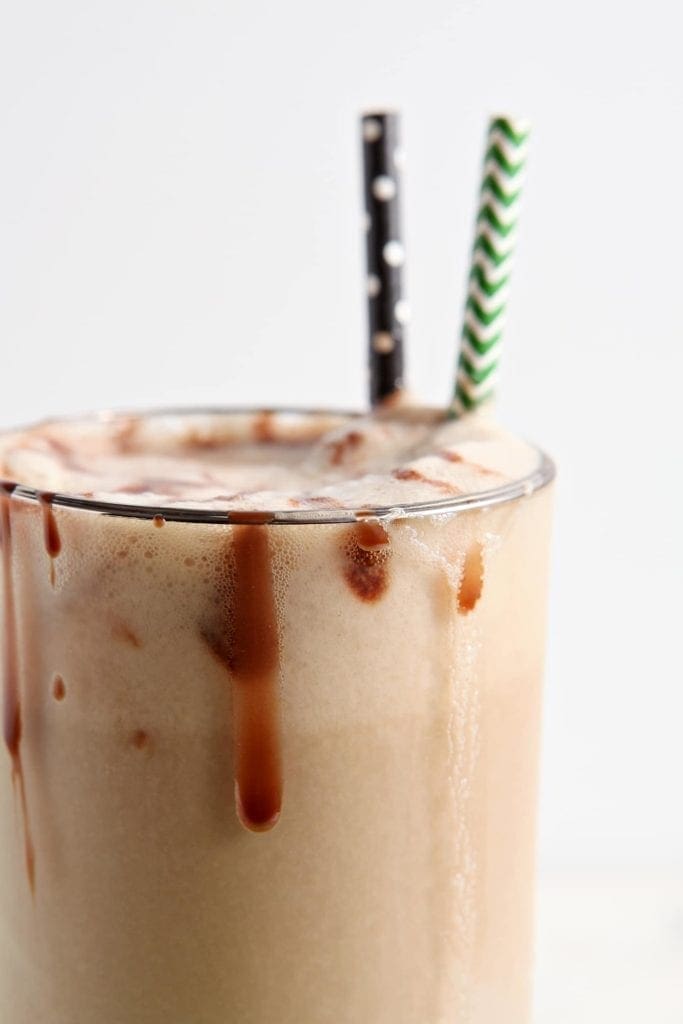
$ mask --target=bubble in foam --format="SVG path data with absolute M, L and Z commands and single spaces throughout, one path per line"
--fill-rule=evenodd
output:
M 287 597 L 292 574 L 296 571 L 296 567 L 300 557 L 300 545 L 301 531 L 297 529 L 291 531 L 273 527 L 269 532 L 269 542 L 270 550 L 276 625 L 279 645 L 281 652 L 285 641 L 285 632 L 287 616 Z

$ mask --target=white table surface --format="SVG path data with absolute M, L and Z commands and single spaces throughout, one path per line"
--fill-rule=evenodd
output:
M 683 1024 L 683 876 L 594 876 L 579 877 L 545 877 L 539 881 L 538 900 L 536 996 L 535 1024 Z

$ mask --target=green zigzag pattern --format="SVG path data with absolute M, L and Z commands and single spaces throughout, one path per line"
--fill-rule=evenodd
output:
M 486 234 L 481 234 L 476 237 L 473 253 L 481 252 L 494 267 L 499 268 L 510 256 L 510 250 L 500 252 Z
M 528 127 L 515 129 L 513 122 L 510 118 L 504 117 L 495 117 L 491 119 L 489 127 L 489 136 L 498 131 L 505 136 L 507 140 L 515 146 L 519 147 L 529 139 L 530 131 Z
M 492 174 L 488 174 L 485 178 L 482 187 L 482 192 L 486 189 L 490 190 L 498 202 L 507 207 L 514 206 L 520 195 L 521 189 L 517 189 L 511 192 L 506 191 L 502 186 L 501 182 Z
M 486 151 L 486 155 L 485 162 L 493 162 L 498 164 L 501 169 L 508 175 L 513 178 L 515 177 L 523 170 L 525 163 L 524 159 L 514 162 L 510 161 L 498 144 L 494 142 Z
M 463 327 L 462 336 L 476 353 L 481 356 L 486 355 L 499 344 L 502 336 L 502 332 L 497 333 L 487 341 L 483 340 L 476 334 L 471 329 L 467 323 Z M 465 358 L 464 354 L 461 359 Z
M 477 368 L 468 358 L 464 353 L 460 361 L 460 365 L 466 372 L 468 376 L 475 384 L 479 385 L 486 381 L 496 369 L 497 364 L 493 363 L 483 368 Z
M 506 286 L 510 279 L 510 275 L 506 275 L 494 281 L 489 280 L 483 267 L 478 264 L 474 264 L 471 274 L 473 280 L 475 280 L 481 291 L 489 297 L 495 296 L 500 290 Z
M 458 381 L 455 391 L 455 400 L 454 404 L 458 412 L 463 411 L 470 412 L 493 397 L 493 391 L 490 390 L 473 398 L 464 390 Z
M 526 144 L 530 134 L 526 125 L 505 117 L 495 117 L 489 122 L 477 220 L 466 304 L 467 318 L 462 330 L 463 347 L 459 356 L 458 369 L 451 413 L 456 416 L 474 410 L 493 396 L 493 384 L 499 361 L 506 307 L 505 289 L 510 279 L 509 271 L 526 155 Z M 493 308 L 487 308 L 481 303 L 484 297 L 492 302 Z M 479 357 L 475 363 L 473 355 Z
M 483 325 L 487 327 L 491 326 L 505 311 L 503 304 L 490 312 L 485 311 L 474 296 L 470 294 L 467 300 L 467 308 L 473 312 L 476 319 Z
M 479 219 L 480 223 L 488 223 L 496 234 L 505 239 L 513 232 L 516 226 L 516 219 L 507 223 L 500 221 L 493 207 L 486 203 L 480 208 Z

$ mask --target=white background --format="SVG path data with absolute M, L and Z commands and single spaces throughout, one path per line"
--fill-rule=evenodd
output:
M 548 674 L 540 859 L 546 876 L 625 878 L 621 892 L 636 892 L 635 877 L 683 875 L 683 676 L 680 651 L 681 501 L 683 77 L 679 54 L 682 27 L 675 1 L 581 0 L 560 4 L 547 0 L 350 0 L 345 3 L 150 0 L 6 2 L 0 32 L 0 425 L 88 407 L 193 402 L 361 405 L 365 400 L 365 336 L 357 112 L 365 106 L 400 106 L 408 154 L 405 209 L 408 289 L 413 311 L 409 356 L 409 381 L 424 398 L 445 403 L 451 387 L 485 118 L 497 109 L 529 115 L 535 127 L 500 397 L 501 416 L 510 427 L 543 443 L 560 465 Z M 683 925 L 672 925 L 683 949 Z

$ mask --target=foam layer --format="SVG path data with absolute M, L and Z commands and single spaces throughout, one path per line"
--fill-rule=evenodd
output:
M 533 472 L 538 460 L 534 449 L 475 415 L 460 421 L 445 420 L 441 410 L 410 408 L 387 415 L 359 417 L 318 413 L 268 413 L 160 414 L 144 417 L 108 414 L 90 418 L 47 422 L 0 437 L 0 476 L 41 490 L 138 505 L 212 509 L 275 510 L 312 507 L 345 509 L 423 502 L 486 491 Z

